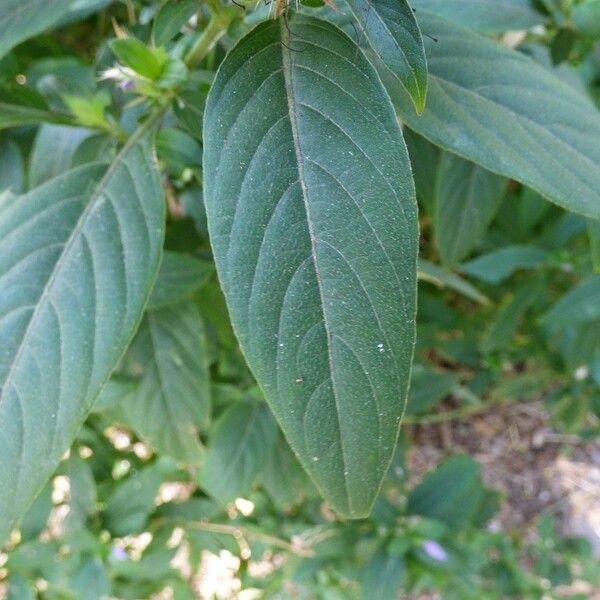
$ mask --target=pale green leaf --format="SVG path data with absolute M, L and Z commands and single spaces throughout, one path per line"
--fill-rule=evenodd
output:
M 600 112 L 588 98 L 537 64 L 527 56 L 426 11 L 418 11 L 418 20 L 422 31 L 438 39 L 438 43 L 425 39 L 429 70 L 427 109 L 420 118 L 415 115 L 410 97 L 396 86 L 384 72 L 380 72 L 403 120 L 410 127 L 434 143 L 499 174 L 515 179 L 529 186 L 564 208 L 594 218 L 600 218 L 600 123 Z
M 347 4 L 355 15 L 359 28 L 365 36 L 366 41 L 385 66 L 410 95 L 419 114 L 424 110 L 427 88 L 427 64 L 421 34 L 412 9 L 407 0 L 347 0 Z
M 128 142 L 111 165 L 88 165 L 71 171 L 0 207 L 0 287 L 5 291 L 0 297 L 0 444 L 0 515 L 0 540 L 4 538 L 35 497 L 64 454 L 109 375 L 133 336 L 158 269 L 163 231 L 164 205 L 158 172 L 151 154 L 151 125 L 142 127 Z
M 389 554 L 381 550 L 373 555 L 366 566 L 363 575 L 362 585 L 360 598 L 363 600 L 395 600 L 399 597 L 403 580 L 406 574 L 406 565 L 403 557 Z
M 289 28 L 284 20 L 264 22 L 235 46 L 220 67 L 208 100 L 204 124 L 204 189 L 209 228 L 219 275 L 241 347 L 292 448 L 321 491 L 339 513 L 351 517 L 367 516 L 392 456 L 405 400 L 414 341 L 417 231 L 416 202 L 407 153 L 392 107 L 372 66 L 344 33 L 324 21 L 292 15 Z
M 589 0 L 573 7 L 572 16 L 573 21 L 577 29 L 582 33 L 588 36 L 595 37 L 600 37 L 600 0 Z

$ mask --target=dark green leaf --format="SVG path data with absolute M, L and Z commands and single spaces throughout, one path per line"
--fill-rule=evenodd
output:
M 48 481 L 42 491 L 37 497 L 21 521 L 19 527 L 22 541 L 25 542 L 36 539 L 46 526 L 51 511 L 53 507 L 52 496 L 53 486 L 52 481 Z
M 421 34 L 412 9 L 407 0 L 347 0 L 348 5 L 356 17 L 358 25 L 371 48 L 389 71 L 407 91 L 413 100 L 417 113 L 421 114 L 425 106 L 427 87 L 427 64 Z
M 3 425 L 0 434 L 0 479 L 4 482 L 0 489 L 0 539 L 4 539 L 16 521 L 29 506 L 66 451 L 99 392 L 133 335 L 158 270 L 164 218 L 164 205 L 159 177 L 151 156 L 151 133 L 147 125 L 133 136 L 110 166 L 90 165 L 74 169 L 0 208 L 0 274 L 2 288 L 12 292 L 0 296 L 0 419 Z
M 200 474 L 200 485 L 222 505 L 248 493 L 274 447 L 277 437 L 277 426 L 266 405 L 262 404 L 236 403 L 226 410 L 218 420 L 211 432 L 204 465 Z
M 204 124 L 204 190 L 210 232 L 219 274 L 235 329 L 247 359 L 293 449 L 326 498 L 340 514 L 352 517 L 367 516 L 392 456 L 405 398 L 414 339 L 417 225 L 415 197 L 408 158 L 395 115 L 375 71 L 344 33 L 324 22 L 294 14 L 291 18 L 292 37 L 284 19 L 261 24 L 240 42 L 221 65 L 209 97 Z
M 428 216 L 433 217 L 435 209 L 436 176 L 441 150 L 426 139 L 409 129 L 404 128 L 403 132 L 409 153 L 413 172 L 417 195 Z
M 437 43 L 426 39 L 429 73 L 427 109 L 421 117 L 415 116 L 410 97 L 391 82 L 384 72 L 380 72 L 403 120 L 408 126 L 438 145 L 493 171 L 524 183 L 566 209 L 600 219 L 600 145 L 595 142 L 600 136 L 600 112 L 588 98 L 556 77 L 524 55 L 426 11 L 418 11 L 418 18 L 422 31 L 438 39 Z
M 433 221 L 436 243 L 442 262 L 452 267 L 469 254 L 480 241 L 497 212 L 507 183 L 506 179 L 480 167 L 455 155 L 444 152 L 438 166 L 434 217 Z

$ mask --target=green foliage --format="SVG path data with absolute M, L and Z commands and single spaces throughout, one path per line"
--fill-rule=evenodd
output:
M 293 4 L 207 0 L 26 0 L 0 0 L 0 542 L 0 596 L 15 599 L 195 598 L 193 576 L 214 554 L 231 563 L 237 587 L 258 589 L 264 598 L 391 599 L 438 591 L 451 600 L 558 597 L 557 587 L 583 581 L 598 587 L 600 574 L 587 541 L 564 537 L 547 514 L 527 534 L 488 527 L 504 498 L 485 484 L 478 461 L 452 452 L 418 479 L 408 458 L 427 430 L 399 426 L 444 423 L 494 409 L 494 405 L 543 397 L 556 429 L 587 440 L 600 436 L 600 41 L 598 0 L 355 0 Z

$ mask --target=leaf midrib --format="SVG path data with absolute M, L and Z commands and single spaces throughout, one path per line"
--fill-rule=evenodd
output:
M 349 511 L 353 513 L 352 498 L 349 492 L 347 478 L 345 474 L 348 469 L 348 463 L 344 446 L 344 440 L 341 434 L 340 405 L 335 381 L 332 351 L 331 347 L 332 337 L 325 309 L 325 300 L 321 277 L 317 260 L 316 236 L 310 210 L 304 172 L 303 160 L 298 131 L 298 118 L 294 100 L 293 63 L 290 49 L 293 45 L 287 25 L 284 20 L 280 19 L 281 46 L 283 65 L 283 71 L 287 103 L 298 172 L 298 178 L 301 188 L 311 246 L 311 255 L 321 303 L 324 327 L 326 331 L 328 364 L 336 410 L 337 428 L 343 464 L 343 477 Z

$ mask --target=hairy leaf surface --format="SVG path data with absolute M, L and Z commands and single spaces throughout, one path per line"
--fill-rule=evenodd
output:
M 98 393 L 130 340 L 139 321 L 158 268 L 163 230 L 164 206 L 158 173 L 151 155 L 151 135 L 146 126 L 133 136 L 110 166 L 94 165 L 79 167 L 0 207 L 0 334 L 0 481 L 0 539 L 4 539 L 34 498 L 68 447 Z
M 282 20 L 261 24 L 238 44 L 222 64 L 210 94 L 205 115 L 204 189 L 210 233 L 218 270 L 236 332 L 246 357 L 295 452 L 324 495 L 341 515 L 360 517 L 367 515 L 392 456 L 405 400 L 414 340 L 417 224 L 415 194 L 406 150 L 392 107 L 373 68 L 347 36 L 328 23 L 295 15 L 290 20 L 290 31 Z
M 410 97 L 390 80 L 388 88 L 403 120 L 411 128 L 438 145 L 479 164 L 492 171 L 515 179 L 529 186 L 565 209 L 600 219 L 600 119 L 600 112 L 588 98 L 541 67 L 524 55 L 426 11 L 417 12 L 422 31 L 438 39 L 438 43 L 425 39 L 429 71 L 427 109 L 420 118 L 415 115 Z

